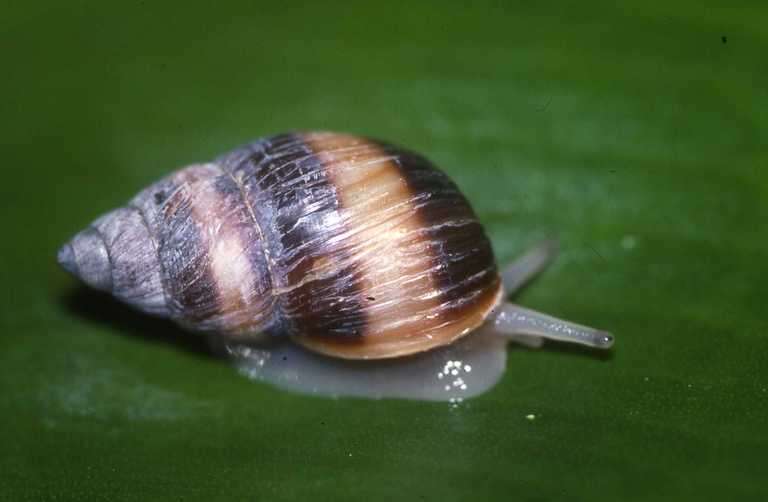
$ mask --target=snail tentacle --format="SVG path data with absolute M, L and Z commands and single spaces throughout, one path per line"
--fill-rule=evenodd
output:
M 529 346 L 540 346 L 542 340 L 530 340 L 530 338 L 547 339 L 580 344 L 595 348 L 608 349 L 613 345 L 614 337 L 608 332 L 570 322 L 507 302 L 500 306 L 490 320 L 495 331 L 500 334 Z
M 522 256 L 506 266 L 502 272 L 502 280 L 504 287 L 504 295 L 508 296 L 518 291 L 543 271 L 554 259 L 558 252 L 559 245 L 556 239 L 549 239 L 539 243 Z

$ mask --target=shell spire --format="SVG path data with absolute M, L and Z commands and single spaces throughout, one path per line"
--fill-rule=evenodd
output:
M 101 291 L 110 293 L 122 301 L 146 313 L 161 316 L 167 315 L 167 311 L 160 271 L 160 267 L 149 230 L 141 216 L 135 209 L 119 208 L 100 217 L 59 249 L 57 257 L 60 265 L 66 270 L 89 286 Z

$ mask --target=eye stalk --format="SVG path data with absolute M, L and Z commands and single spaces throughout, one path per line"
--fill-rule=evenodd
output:
M 599 348 L 609 348 L 613 346 L 614 341 L 614 337 L 610 334 L 605 333 L 597 337 L 596 341 L 595 346 Z
M 514 338 L 519 335 L 530 337 L 537 337 L 559 341 L 579 344 L 600 349 L 608 349 L 614 344 L 614 337 L 610 333 L 567 321 L 510 303 L 506 303 L 501 306 L 493 319 L 494 327 L 498 333 Z

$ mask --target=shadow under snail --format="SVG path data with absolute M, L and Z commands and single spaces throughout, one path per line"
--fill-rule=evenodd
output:
M 61 247 L 57 258 L 62 267 L 91 287 L 105 291 L 142 312 L 171 319 L 190 330 L 209 334 L 214 348 L 232 358 L 241 371 L 255 379 L 304 393 L 441 400 L 458 400 L 484 392 L 498 380 L 506 367 L 506 343 L 511 340 L 535 348 L 546 338 L 608 349 L 614 341 L 610 334 L 529 310 L 503 300 L 547 265 L 554 251 L 550 242 L 540 245 L 499 273 L 488 237 L 466 199 L 447 175 L 415 152 L 367 138 L 330 132 L 297 132 L 260 139 L 209 162 L 181 168 L 138 193 L 128 204 L 103 215 Z

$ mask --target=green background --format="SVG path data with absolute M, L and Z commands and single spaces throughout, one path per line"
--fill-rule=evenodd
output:
M 0 496 L 10 500 L 121 500 L 336 499 L 675 500 L 754 500 L 768 497 L 768 350 L 766 236 L 768 181 L 768 11 L 761 0 L 726 9 L 700 2 L 563 2 L 429 3 L 412 1 L 383 3 L 211 3 L 5 2 L 0 17 L 2 192 L 2 333 L 0 343 Z M 78 287 L 54 262 L 56 247 L 98 214 L 120 204 L 145 185 L 177 166 L 210 158 L 255 137 L 297 128 L 345 130 L 377 136 L 424 152 L 457 180 L 486 224 L 500 261 L 507 261 L 544 236 L 558 235 L 564 249 L 558 262 L 517 298 L 526 306 L 614 331 L 616 350 L 605 356 L 551 344 L 539 351 L 510 349 L 507 374 L 492 391 L 454 410 L 446 404 L 401 401 L 333 400 L 293 395 L 242 379 L 229 366 L 208 356 L 201 341 Z

